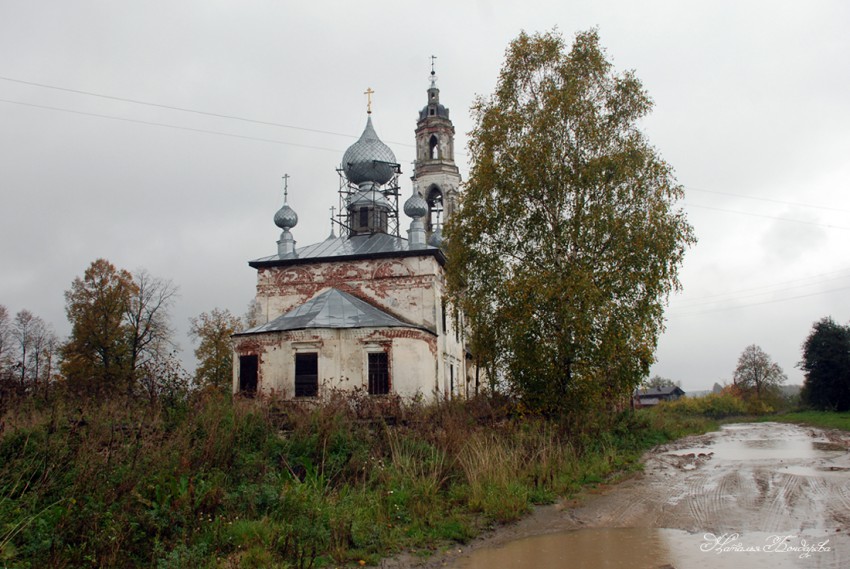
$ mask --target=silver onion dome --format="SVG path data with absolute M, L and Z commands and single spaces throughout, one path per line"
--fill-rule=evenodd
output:
M 421 196 L 418 191 L 414 190 L 413 195 L 405 201 L 403 208 L 404 213 L 409 217 L 415 219 L 424 217 L 428 212 L 428 204 Z
M 351 182 L 358 185 L 365 182 L 373 182 L 379 185 L 383 185 L 391 180 L 394 174 L 396 159 L 390 148 L 380 141 L 374 129 L 370 116 L 367 120 L 367 124 L 359 140 L 347 149 L 342 160 L 342 167 L 346 177 Z
M 434 230 L 432 234 L 428 240 L 428 245 L 433 247 L 440 248 L 443 243 L 443 239 L 441 227 L 438 225 Z
M 296 226 L 298 221 L 298 217 L 295 211 L 286 203 L 276 212 L 273 223 L 283 230 L 286 231 Z

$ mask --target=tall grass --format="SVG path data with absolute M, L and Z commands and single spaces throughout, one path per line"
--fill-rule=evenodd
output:
M 276 400 L 235 400 L 212 393 L 200 393 L 164 407 L 131 400 L 85 401 L 68 396 L 20 405 L 0 419 L 0 557 L 1 567 L 153 567 L 164 568 L 307 567 L 379 562 L 380 558 L 404 548 L 430 548 L 439 543 L 467 541 L 485 525 L 516 520 L 533 506 L 607 479 L 613 472 L 634 467 L 642 450 L 667 438 L 705 427 L 670 415 L 629 414 L 579 432 L 541 418 L 520 416 L 511 402 L 487 398 L 430 405 L 361 395 L 331 396 L 324 406 L 307 408 Z

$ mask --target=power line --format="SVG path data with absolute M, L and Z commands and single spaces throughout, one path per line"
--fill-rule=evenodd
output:
M 756 306 L 789 301 L 804 298 L 823 295 L 850 289 L 850 286 L 847 286 L 818 292 L 801 295 L 746 304 L 700 311 L 677 313 L 675 311 L 671 312 L 670 317 L 677 317 L 701 315 L 719 312 L 729 311 Z
M 332 152 L 341 154 L 343 150 L 307 145 L 272 139 L 242 135 L 211 130 L 180 126 L 165 123 L 153 122 L 88 112 L 23 102 L 4 99 L 0 99 L 0 102 L 74 114 L 108 119 L 151 126 L 155 126 L 185 131 L 223 136 L 234 138 L 264 142 Z
M 762 201 L 798 207 L 802 207 L 839 212 L 850 213 L 850 210 L 846 209 L 802 203 L 798 202 L 793 202 L 769 198 L 758 197 L 735 193 L 718 191 L 701 189 L 690 186 L 685 186 L 686 190 L 691 191 L 736 197 L 753 200 Z
M 788 290 L 821 284 L 834 280 L 839 280 L 850 276 L 850 268 L 846 268 L 840 270 L 803 277 L 786 281 L 782 281 L 760 286 L 734 290 L 724 292 L 691 299 L 683 299 L 681 302 L 685 304 L 677 303 L 675 308 L 689 308 L 695 305 L 707 304 L 735 299 L 731 298 L 724 298 L 737 295 L 750 296 L 755 296 L 763 294 L 784 292 Z M 793 286 L 786 286 L 805 281 L 811 281 L 804 284 L 797 284 Z M 825 279 L 819 280 L 823 277 L 830 277 Z
M 0 76 L 0 80 L 48 89 L 78 94 L 105 99 L 164 109 L 172 110 L 200 115 L 233 120 L 249 123 L 297 130 L 314 133 L 351 138 L 357 138 L 357 136 L 348 134 L 291 125 L 269 121 L 255 119 L 220 113 L 216 113 L 183 107 L 163 104 L 122 97 L 52 85 L 28 81 L 8 77 Z M 386 141 L 392 144 L 410 147 L 416 147 L 412 144 L 390 141 Z
M 841 226 L 788 218 L 767 215 L 715 207 L 695 204 L 683 202 L 685 206 L 729 213 L 733 213 L 750 216 L 783 221 L 803 224 L 850 231 L 850 227 Z

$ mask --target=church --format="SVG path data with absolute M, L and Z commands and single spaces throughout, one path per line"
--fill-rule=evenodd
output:
M 248 262 L 257 271 L 256 316 L 260 324 L 233 336 L 233 392 L 249 395 L 259 393 L 286 398 L 317 398 L 332 390 L 358 390 L 376 396 L 391 394 L 428 400 L 471 396 L 476 390 L 476 372 L 466 348 L 462 318 L 446 305 L 441 225 L 456 208 L 461 177 L 454 159 L 454 128 L 447 108 L 441 104 L 433 67 L 426 105 L 419 112 L 415 131 L 416 149 L 411 194 L 403 203 L 402 212 L 410 219 L 405 239 L 402 235 L 399 211 L 401 169 L 392 150 L 380 140 L 372 124 L 370 99 L 363 134 L 343 155 L 340 167 L 339 206 L 330 236 L 322 242 L 297 248 L 293 233 L 299 217 L 287 203 L 286 186 L 283 205 L 274 216 L 274 223 L 282 230 L 275 254 Z

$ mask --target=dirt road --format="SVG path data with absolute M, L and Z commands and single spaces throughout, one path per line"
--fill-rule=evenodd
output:
M 526 567 L 567 569 L 573 567 L 639 568 L 736 567 L 850 567 L 850 434 L 785 424 L 729 424 L 717 433 L 683 439 L 647 454 L 643 473 L 598 495 L 543 510 L 511 529 L 502 531 L 464 551 L 455 551 L 457 558 L 440 562 L 445 566 L 469 569 L 477 568 Z

